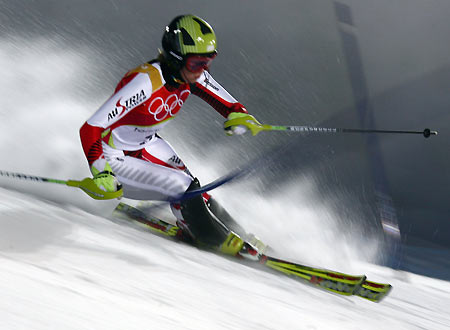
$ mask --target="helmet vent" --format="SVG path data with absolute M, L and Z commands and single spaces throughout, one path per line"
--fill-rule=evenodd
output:
M 180 28 L 181 32 L 182 32 L 183 42 L 184 45 L 190 45 L 195 46 L 195 42 L 194 41 L 188 32 L 184 28 Z
M 212 31 L 205 23 L 198 19 L 194 17 L 193 16 L 193 20 L 195 20 L 200 26 L 201 31 L 203 34 L 207 34 L 212 33 Z

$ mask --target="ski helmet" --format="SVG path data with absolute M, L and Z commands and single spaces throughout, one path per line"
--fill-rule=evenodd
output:
M 171 23 L 167 26 L 162 39 L 163 54 L 169 65 L 173 70 L 177 71 L 181 69 L 189 55 L 196 55 L 209 57 L 213 57 L 217 54 L 216 41 L 216 36 L 211 26 L 204 20 L 194 15 L 182 15 L 173 19 Z

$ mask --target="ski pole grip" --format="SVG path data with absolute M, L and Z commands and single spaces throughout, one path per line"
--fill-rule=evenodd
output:
M 76 187 L 80 187 L 81 182 L 76 180 L 68 180 L 67 182 L 66 180 L 66 184 L 67 186 Z
M 432 131 L 428 128 L 426 128 L 425 130 L 424 128 L 423 134 L 425 138 L 429 138 L 432 135 L 436 135 L 439 133 L 436 131 Z
M 121 198 L 123 194 L 123 190 L 121 187 L 119 190 L 112 192 L 107 192 L 101 189 L 97 186 L 92 178 L 86 178 L 81 181 L 73 180 L 67 180 L 66 185 L 79 188 L 92 198 L 98 200 L 107 200 L 112 199 Z

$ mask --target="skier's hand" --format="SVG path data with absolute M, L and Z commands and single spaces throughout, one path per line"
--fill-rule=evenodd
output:
M 121 189 L 123 187 L 122 186 L 119 182 L 115 176 L 113 172 L 105 171 L 98 173 L 94 175 L 93 180 L 96 185 L 102 190 L 106 192 L 115 192 Z
M 96 160 L 91 166 L 91 171 L 93 175 L 93 180 L 97 187 L 102 190 L 106 192 L 115 192 L 121 189 L 122 186 L 117 179 L 114 174 L 112 169 L 106 160 L 103 157 Z
M 262 129 L 263 131 L 263 127 L 255 118 L 255 117 L 246 113 L 232 112 L 227 118 L 224 124 L 224 128 L 227 135 L 231 136 L 232 135 L 240 135 L 244 134 L 247 130 L 251 131 L 253 136 L 257 135 Z

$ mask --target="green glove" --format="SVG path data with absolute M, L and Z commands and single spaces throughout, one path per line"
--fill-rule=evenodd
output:
M 232 112 L 227 118 L 224 124 L 224 128 L 227 135 L 240 135 L 244 134 L 247 130 L 251 131 L 253 136 L 257 135 L 261 130 L 264 130 L 263 125 L 256 120 L 255 117 L 246 113 Z
M 122 187 L 121 185 L 115 176 L 113 172 L 105 171 L 104 171 L 94 175 L 93 180 L 96 185 L 102 190 L 106 192 L 115 192 L 121 189 Z
M 122 186 L 117 179 L 110 166 L 105 159 L 102 158 L 97 160 L 93 163 L 91 167 L 91 171 L 93 174 L 93 180 L 96 185 L 102 190 L 108 192 L 115 192 L 121 189 Z M 103 170 L 99 170 L 99 168 L 103 168 Z

